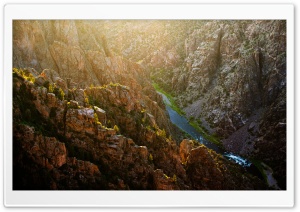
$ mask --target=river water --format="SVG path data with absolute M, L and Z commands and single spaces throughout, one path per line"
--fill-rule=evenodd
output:
M 190 125 L 188 120 L 184 117 L 180 115 L 174 110 L 170 107 L 171 103 L 167 97 L 162 93 L 158 92 L 163 98 L 166 108 L 170 117 L 171 122 L 194 138 L 196 140 L 207 147 L 224 156 L 240 165 L 241 165 L 245 167 L 248 167 L 252 164 L 248 160 L 241 157 L 232 153 L 226 152 L 220 148 L 215 144 L 207 140 L 191 125 Z

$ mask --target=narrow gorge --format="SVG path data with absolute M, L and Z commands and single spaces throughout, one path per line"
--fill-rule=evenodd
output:
M 274 190 L 286 190 L 286 22 L 279 20 L 217 20 L 31 20 L 15 20 L 13 26 L 13 190 Z

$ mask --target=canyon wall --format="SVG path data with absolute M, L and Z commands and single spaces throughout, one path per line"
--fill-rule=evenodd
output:
M 185 140 L 182 132 L 171 124 L 162 99 L 156 92 L 151 83 L 155 82 L 173 95 L 178 105 L 186 112 L 187 116 L 196 119 L 211 133 L 221 138 L 225 149 L 262 161 L 272 167 L 281 187 L 285 189 L 286 125 L 286 33 L 284 21 L 104 21 L 13 21 L 13 69 L 14 167 L 14 189 L 21 189 L 262 189 L 266 188 L 261 179 L 250 174 L 246 170 L 194 141 Z
M 136 29 L 139 33 L 132 33 L 132 39 L 124 44 L 122 48 L 125 56 L 140 62 L 151 74 L 152 79 L 165 90 L 172 94 L 177 103 L 191 120 L 195 120 L 199 126 L 220 139 L 225 149 L 247 157 L 261 160 L 268 164 L 274 169 L 276 177 L 281 183 L 281 187 L 285 188 L 286 156 L 286 76 L 287 72 L 286 65 L 286 22 L 282 20 L 273 20 L 213 21 L 193 21 L 188 20 L 179 22 L 165 21 L 149 22 Z M 136 57 L 134 51 L 141 48 L 146 48 L 148 53 L 146 57 Z M 132 43 L 138 43 L 139 47 L 133 48 Z M 164 45 L 164 40 L 169 40 Z

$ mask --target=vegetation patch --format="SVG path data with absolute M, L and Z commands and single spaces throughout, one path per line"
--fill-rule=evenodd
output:
M 215 135 L 208 134 L 206 129 L 200 125 L 199 124 L 199 123 L 193 120 L 194 121 L 189 121 L 189 124 L 195 128 L 205 139 L 217 145 L 218 147 L 223 148 L 223 146 L 219 138 Z
M 16 73 L 22 76 L 24 79 L 29 81 L 33 83 L 35 82 L 35 78 L 29 71 L 21 69 L 13 68 L 13 75 L 17 74 Z
M 262 165 L 262 162 L 256 159 L 250 159 L 249 161 L 257 168 L 263 177 L 264 180 L 267 184 L 267 176 Z

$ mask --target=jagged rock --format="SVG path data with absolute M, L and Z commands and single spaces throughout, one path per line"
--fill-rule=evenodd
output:
M 146 146 L 139 146 L 138 148 L 137 146 L 138 152 L 138 153 L 141 157 L 142 159 L 147 160 L 149 155 L 148 151 Z
M 73 132 L 80 133 L 86 133 L 90 135 L 94 135 L 95 133 L 95 127 L 94 110 L 90 108 L 74 109 L 71 108 L 67 110 L 66 117 L 66 128 L 67 132 L 66 137 L 71 137 L 73 133 Z
M 14 134 L 15 138 L 21 141 L 22 148 L 31 159 L 36 163 L 50 170 L 54 168 L 59 168 L 67 162 L 67 151 L 64 143 L 59 142 L 53 137 L 45 137 L 36 133 L 33 127 L 31 127 L 24 125 L 15 126 L 19 129 L 18 130 L 14 129 Z
M 54 93 L 47 93 L 47 98 L 48 104 L 50 107 L 54 107 L 56 105 L 57 99 Z
M 86 173 L 90 175 L 96 175 L 100 174 L 99 167 L 94 164 L 88 161 L 84 161 L 78 160 L 74 157 L 72 158 L 68 158 L 67 162 L 69 165 L 77 167 L 77 170 L 81 172 Z
M 71 100 L 70 99 L 69 106 L 71 108 L 78 109 L 79 107 L 79 105 L 77 101 Z
M 54 81 L 57 87 L 61 88 L 64 92 L 65 93 L 69 92 L 68 91 L 67 83 L 62 79 L 60 77 L 56 77 L 55 76 Z
M 106 112 L 102 109 L 96 106 L 94 106 L 94 109 L 100 122 L 104 124 L 105 126 L 106 124 Z
M 154 127 L 157 126 L 155 119 L 155 118 L 152 114 L 146 113 L 147 119 L 149 120 L 150 124 L 150 126 Z
M 169 177 L 165 174 L 163 172 L 161 169 L 158 169 L 153 172 L 153 176 L 154 186 L 155 190 L 177 190 L 179 189 L 177 185 L 175 180 Z
M 85 95 L 84 90 L 82 89 L 77 89 L 73 91 L 74 97 L 74 98 L 78 103 L 80 106 L 86 106 L 88 105 L 85 105 L 86 101 L 85 99 L 87 98 Z
M 190 152 L 194 146 L 194 144 L 192 140 L 184 139 L 180 144 L 180 155 L 182 163 L 186 163 L 189 155 L 190 153 Z
M 193 186 L 197 189 L 214 189 L 218 190 L 222 189 L 223 179 L 224 178 L 222 173 L 218 167 L 218 166 L 214 160 L 214 159 L 208 151 L 208 149 L 202 146 L 199 146 L 198 148 L 192 149 L 189 155 L 187 162 L 187 173 L 189 176 L 192 182 Z M 207 167 L 211 167 L 208 170 Z M 196 175 L 191 173 L 197 173 Z
M 59 77 L 59 74 L 54 70 L 48 69 L 44 69 L 39 76 L 39 78 L 43 78 L 45 82 L 46 81 L 49 81 L 51 83 L 55 83 L 56 79 L 60 78 Z
M 46 82 L 44 77 L 39 76 L 39 78 L 38 76 L 35 80 L 35 84 L 40 85 L 38 86 L 43 86 L 45 83 Z

